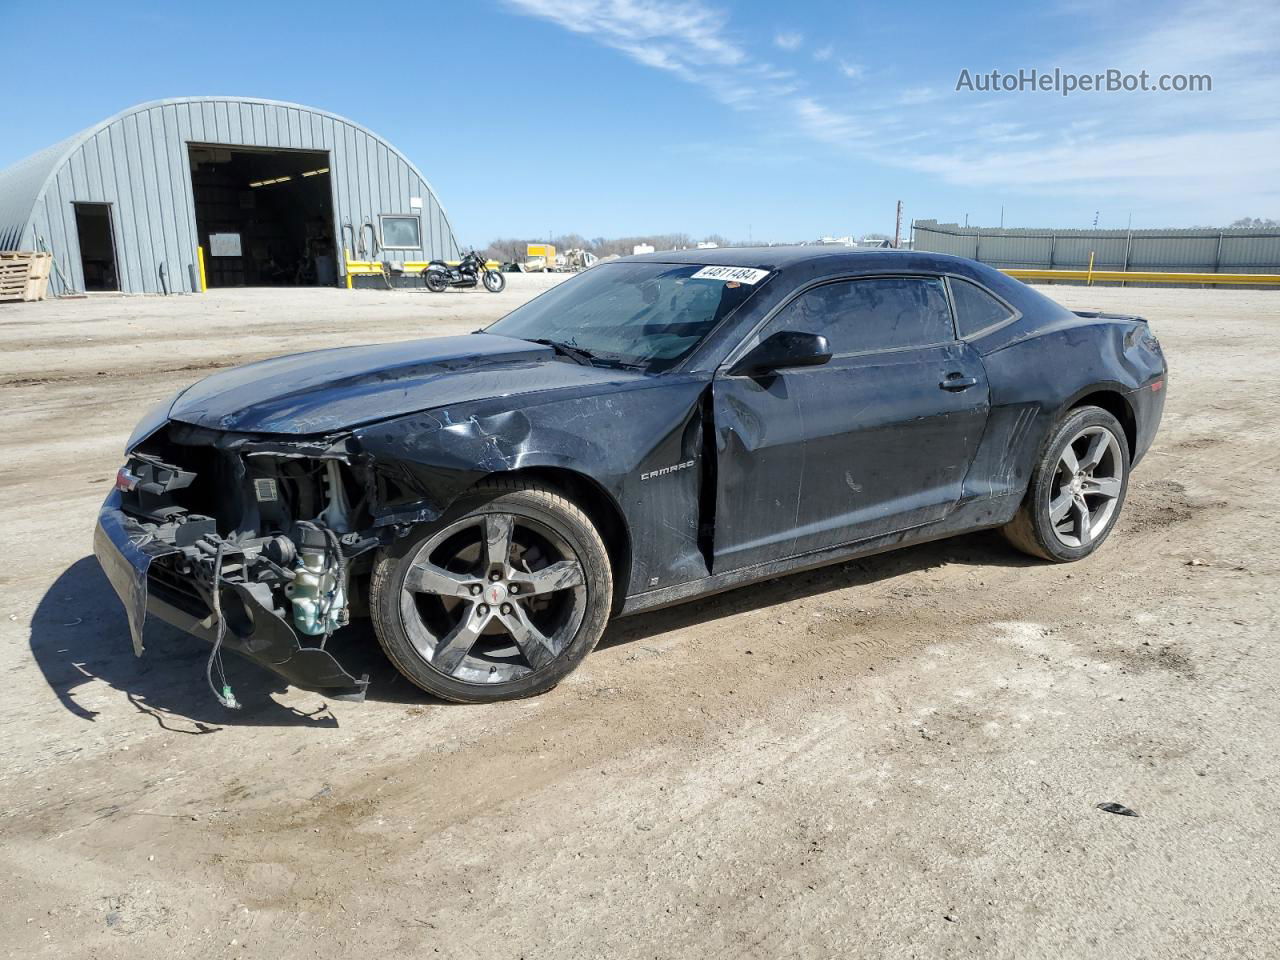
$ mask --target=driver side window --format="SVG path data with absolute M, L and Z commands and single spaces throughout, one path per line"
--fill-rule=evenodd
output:
M 835 356 L 930 345 L 955 340 L 950 310 L 941 277 L 889 277 L 837 281 L 811 289 L 790 302 L 771 322 L 764 336 L 780 331 L 798 331 L 826 336 Z

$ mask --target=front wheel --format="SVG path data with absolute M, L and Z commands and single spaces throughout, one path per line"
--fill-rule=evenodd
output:
M 483 283 L 486 289 L 492 293 L 497 293 L 502 291 L 505 287 L 505 278 L 502 273 L 492 270 L 486 270 L 483 274 Z
M 433 292 L 439 293 L 447 289 L 449 282 L 447 278 L 442 272 L 432 269 L 428 269 L 424 274 L 424 279 L 427 289 Z
M 1010 542 L 1025 553 L 1055 562 L 1068 562 L 1084 558 L 1096 550 L 1113 529 L 1126 497 L 1130 455 L 1123 430 L 1116 418 L 1102 408 L 1087 406 L 1072 410 L 1054 432 L 1033 470 L 1029 489 L 1017 515 L 1002 531 Z
M 604 544 L 590 519 L 573 502 L 546 488 L 514 480 L 486 481 L 439 521 L 379 553 L 369 589 L 371 614 L 378 641 L 399 671 L 423 690 L 447 700 L 478 703 L 536 695 L 552 688 L 594 648 L 607 622 L 612 599 L 612 573 Z

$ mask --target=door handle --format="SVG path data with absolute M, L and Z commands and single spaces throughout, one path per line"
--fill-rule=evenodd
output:
M 951 391 L 959 391 L 964 390 L 976 385 L 979 381 L 974 377 L 966 377 L 957 371 L 949 374 L 940 382 L 939 386 L 943 389 Z

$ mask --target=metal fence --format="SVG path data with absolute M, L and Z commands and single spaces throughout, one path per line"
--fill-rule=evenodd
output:
M 967 227 L 919 219 L 911 224 L 914 249 L 951 254 L 974 259 L 1001 269 L 1088 269 L 1092 255 L 1094 270 L 1152 271 L 1248 274 L 1280 274 L 1280 231 L 1248 229 L 1207 229 L 1061 230 Z

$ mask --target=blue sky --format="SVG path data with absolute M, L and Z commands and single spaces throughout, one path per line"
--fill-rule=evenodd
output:
M 998 225 L 1042 226 L 1125 226 L 1221 224 L 1242 216 L 1280 217 L 1280 3 L 1250 0 L 1115 4 L 1083 0 L 1052 3 L 708 2 L 701 0 L 473 0 L 469 3 L 393 5 L 219 3 L 216 7 L 153 3 L 64 2 L 48 7 L 8 0 L 0 52 L 11 87 L 20 79 L 24 95 L 5 98 L 0 111 L 0 168 L 138 101 L 181 95 L 242 95 L 296 101 L 352 117 L 383 135 L 412 158 L 437 190 L 465 246 L 495 238 L 575 231 L 590 237 L 670 231 L 789 241 L 829 234 L 892 232 L 894 201 L 903 199 L 908 217 Z M 974 93 L 954 90 L 960 72 L 1055 68 L 1082 73 L 1108 69 L 1213 75 L 1212 93 Z

